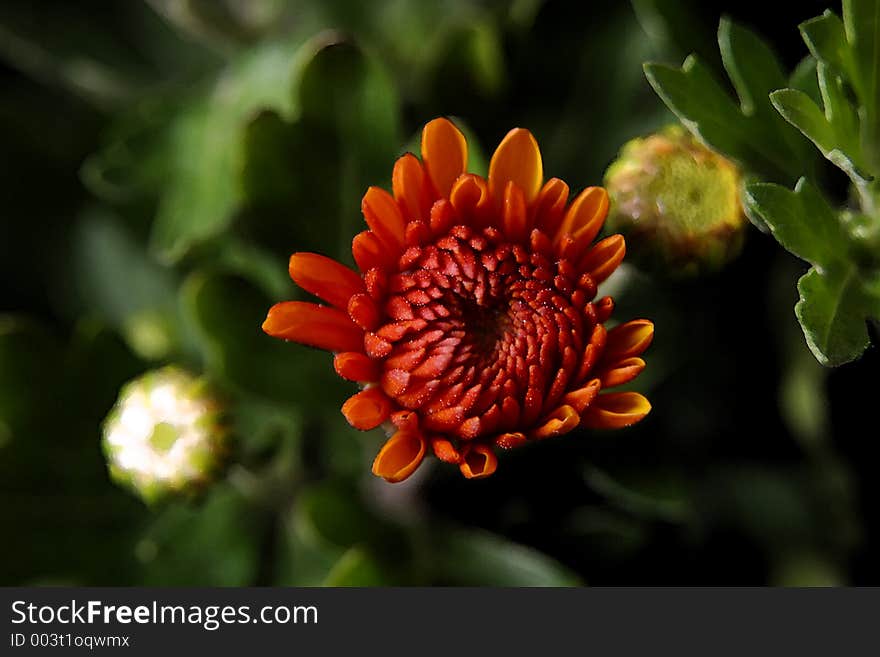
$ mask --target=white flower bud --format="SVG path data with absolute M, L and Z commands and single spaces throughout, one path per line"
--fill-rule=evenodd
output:
M 147 502 L 152 503 L 173 494 L 193 493 L 212 481 L 223 462 L 227 449 L 227 433 L 221 424 L 221 406 L 205 382 L 176 367 L 169 366 L 143 375 L 125 385 L 115 406 L 104 421 L 103 447 L 111 477 L 118 483 L 131 489 Z

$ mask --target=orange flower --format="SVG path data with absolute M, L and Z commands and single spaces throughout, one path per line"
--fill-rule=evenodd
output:
M 422 132 L 421 161 L 408 152 L 395 163 L 392 179 L 393 195 L 378 187 L 368 188 L 361 206 L 368 229 L 354 237 L 352 249 L 360 274 L 325 256 L 297 252 L 290 259 L 290 275 L 301 287 L 331 305 L 286 301 L 271 307 L 262 329 L 270 335 L 335 352 L 334 367 L 341 377 L 361 384 L 362 390 L 343 403 L 342 412 L 351 425 L 364 431 L 385 424 L 393 433 L 374 460 L 373 472 L 393 483 L 412 474 L 430 450 L 441 460 L 458 465 L 466 478 L 492 475 L 498 465 L 495 451 L 567 433 L 578 427 L 619 428 L 638 422 L 651 410 L 647 399 L 635 392 L 604 393 L 609 388 L 631 381 L 646 365 L 640 357 L 653 338 L 653 323 L 636 319 L 606 331 L 604 325 L 615 305 L 610 297 L 596 298 L 597 286 L 617 268 L 625 253 L 624 239 L 618 234 L 593 243 L 608 213 L 608 195 L 601 187 L 588 187 L 568 203 L 569 187 L 556 177 L 545 182 L 539 145 L 529 131 L 516 127 L 507 134 L 491 158 L 488 180 L 467 172 L 467 145 L 461 131 L 443 117 L 429 122 Z

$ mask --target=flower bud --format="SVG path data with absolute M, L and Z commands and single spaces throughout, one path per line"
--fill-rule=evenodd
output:
M 197 492 L 214 479 L 222 464 L 227 450 L 227 433 L 221 422 L 221 406 L 205 381 L 177 367 L 170 366 L 146 373 L 125 385 L 114 407 L 104 421 L 102 444 L 111 478 L 119 484 L 129 488 L 149 504 L 176 494 L 189 494 Z
M 656 134 L 631 140 L 624 145 L 618 158 L 605 173 L 605 185 L 611 198 L 611 208 L 605 230 L 625 235 L 628 255 L 641 268 L 670 277 L 681 277 L 719 270 L 740 252 L 747 223 L 741 201 L 741 174 L 735 164 L 705 146 L 680 126 L 669 126 Z

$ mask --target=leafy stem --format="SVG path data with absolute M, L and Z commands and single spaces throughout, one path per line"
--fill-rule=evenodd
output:
M 761 220 L 784 248 L 813 265 L 797 284 L 800 298 L 794 310 L 811 351 L 822 364 L 834 367 L 859 357 L 868 344 L 867 322 L 880 316 L 880 286 L 877 273 L 880 260 L 880 159 L 880 0 L 843 0 L 843 20 L 830 11 L 799 26 L 810 53 L 809 65 L 815 68 L 816 81 L 806 80 L 803 66 L 787 79 L 769 47 L 750 31 L 723 19 L 718 34 L 723 63 L 741 103 L 738 109 L 728 95 L 692 57 L 679 69 L 647 64 L 645 73 L 657 92 L 688 129 L 715 149 L 740 162 L 753 182 L 747 183 L 744 201 L 749 216 Z M 833 208 L 813 181 L 817 159 L 810 143 L 823 157 L 850 177 L 859 207 L 856 212 L 844 207 Z M 800 176 L 793 190 L 786 186 Z

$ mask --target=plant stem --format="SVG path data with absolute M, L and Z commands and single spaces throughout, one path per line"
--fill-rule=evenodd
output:
M 880 189 L 877 188 L 877 181 L 871 183 L 865 182 L 856 185 L 859 198 L 861 212 L 872 219 L 873 224 L 880 230 L 880 206 L 878 206 L 880 193 Z

